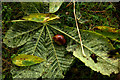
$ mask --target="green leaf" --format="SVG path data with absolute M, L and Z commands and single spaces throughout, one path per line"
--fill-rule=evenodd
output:
M 55 13 L 57 10 L 58 12 L 58 10 L 62 4 L 64 2 L 49 2 L 49 13 Z
M 72 62 L 74 58 L 68 54 L 67 56 L 64 54 L 67 54 L 65 46 L 60 46 L 54 43 L 52 38 L 54 35 L 52 31 L 53 30 L 54 30 L 53 28 L 49 26 L 49 28 L 46 24 L 46 26 L 44 26 L 40 29 L 39 30 L 33 37 L 33 38 L 26 43 L 19 51 L 18 53 L 22 54 L 33 55 L 43 58 L 45 61 L 39 64 L 34 65 L 27 68 L 20 68 L 16 67 L 16 66 L 11 69 L 11 73 L 13 74 L 13 78 L 36 78 L 41 77 L 42 74 L 42 78 L 64 78 L 63 72 L 64 74 L 70 66 L 70 65 Z M 45 32 L 45 28 L 46 30 L 46 35 Z
M 13 76 L 13 79 L 20 78 L 20 79 L 23 78 L 23 79 L 27 78 L 31 79 L 30 78 L 34 79 L 32 78 L 36 79 L 42 76 L 42 72 L 45 70 L 41 67 L 43 67 L 42 63 L 45 63 L 43 62 L 38 65 L 34 65 L 25 67 L 13 67 L 11 68 L 11 72 Z M 39 69 L 39 67 L 40 67 L 40 68 Z
M 120 44 L 117 44 L 116 47 L 119 48 L 120 48 Z
M 64 55 L 67 54 L 66 49 L 64 46 L 60 46 L 54 43 L 52 39 L 52 38 L 54 35 L 52 31 L 56 32 L 54 33 L 56 34 L 60 33 L 65 35 L 65 36 L 71 40 L 69 44 L 69 42 L 68 40 L 67 49 L 69 51 L 78 52 L 82 54 L 79 50 L 82 48 L 78 49 L 80 46 L 79 38 L 76 29 L 64 26 L 61 29 L 57 26 L 50 25 L 46 24 L 44 24 L 44 25 L 41 29 L 41 26 L 37 31 L 33 30 L 35 33 L 31 39 L 27 41 L 25 45 L 20 49 L 18 53 L 23 54 L 30 55 L 34 55 L 42 58 L 46 60 L 43 63 L 34 65 L 27 68 L 20 68 L 20 69 L 17 67 L 16 66 L 11 69 L 11 73 L 14 75 L 13 78 L 27 78 L 31 77 L 34 78 L 42 76 L 44 78 L 64 78 L 63 72 L 66 72 L 73 60 L 73 56 L 72 58 L 68 53 L 68 57 Z M 93 65 L 91 68 L 91 65 L 86 65 L 88 66 L 92 69 L 96 71 L 100 71 L 101 73 L 105 75 L 109 75 L 113 72 L 117 73 L 118 66 L 116 66 L 117 62 L 118 61 L 110 58 L 108 58 L 107 52 L 112 49 L 114 49 L 112 45 L 108 42 L 109 40 L 97 33 L 88 31 L 82 31 L 82 38 L 85 50 L 86 55 L 87 53 L 88 61 L 90 58 L 90 61 L 86 62 L 78 56 L 74 55 L 86 64 L 89 63 L 89 64 L 94 63 Z M 93 62 L 95 61 L 89 56 L 94 53 L 98 56 L 98 62 L 96 63 Z M 103 66 L 98 67 L 98 65 L 96 66 L 101 60 L 101 65 L 105 64 L 105 65 L 103 68 Z M 110 66 L 109 67 L 110 70 L 107 71 L 108 68 L 105 67 L 106 65 L 106 64 Z M 105 73 L 104 74 L 103 70 L 105 71 L 107 72 Z M 24 62 L 25 64 L 30 62 Z M 115 66 L 114 69 L 111 67 Z M 108 60 L 108 61 L 106 60 L 107 58 Z M 26 76 L 24 75 L 27 74 Z M 72 45 L 72 49 L 71 47 Z M 97 67 L 99 68 L 96 68 Z
M 22 19 L 24 19 L 28 21 L 32 21 L 44 23 L 50 21 L 50 20 L 59 19 L 59 17 L 53 14 L 45 13 L 47 14 L 41 13 L 34 13 L 32 14 L 31 14 L 28 16 L 23 17 Z
M 22 4 L 23 11 L 27 14 L 30 15 L 28 14 L 35 13 L 55 13 L 57 10 L 58 12 L 58 10 L 62 4 L 64 2 L 48 2 L 50 3 L 44 2 L 38 2 L 40 3 L 36 2 L 30 2 L 32 3 L 25 2 L 20 3 Z
M 30 15 L 28 14 L 37 13 L 48 13 L 49 11 L 49 4 L 46 2 L 21 2 L 22 8 L 25 14 Z
M 8 46 L 13 48 L 18 47 L 24 45 L 27 41 L 31 39 L 36 32 L 37 30 L 38 32 L 38 30 L 42 25 L 38 23 L 26 21 L 24 22 L 19 21 L 21 22 L 16 22 L 15 24 L 11 26 L 9 30 L 7 32 L 3 40 L 4 43 Z
M 23 54 L 19 54 L 19 55 L 13 58 L 12 57 L 12 61 L 15 65 L 20 66 L 30 66 L 35 64 L 40 63 L 44 61 L 45 60 L 41 58 L 36 56 Z
M 87 57 L 83 57 L 81 50 L 81 46 L 77 43 L 73 45 L 69 45 L 72 44 L 73 44 L 74 41 L 71 41 L 67 48 L 68 51 L 72 51 L 74 56 L 81 60 L 81 61 L 85 63 L 85 65 L 89 67 L 93 70 L 101 73 L 104 75 L 106 75 L 110 76 L 110 74 L 115 73 L 115 74 L 119 72 L 118 70 L 119 66 L 118 63 L 119 59 L 107 58 L 110 56 L 107 54 L 110 50 L 114 49 L 114 48 L 107 38 L 103 37 L 102 35 L 95 32 L 84 30 L 82 31 L 81 29 L 81 34 L 84 47 L 84 50 Z M 97 62 L 95 62 L 93 58 L 89 56 L 93 55 L 91 54 L 95 54 L 97 57 Z
M 106 8 L 105 9 L 107 10 L 113 7 L 113 5 L 110 5 Z

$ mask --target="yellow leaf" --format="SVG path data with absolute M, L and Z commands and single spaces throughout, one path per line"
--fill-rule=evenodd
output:
M 106 26 L 97 26 L 92 29 L 92 30 L 96 31 L 96 32 L 101 34 L 105 36 L 106 37 L 111 38 L 109 39 L 113 40 L 117 42 L 120 42 L 120 29 L 118 29 Z
M 28 66 L 32 65 L 43 62 L 45 60 L 37 56 L 29 55 L 23 54 L 19 54 L 19 55 L 13 58 L 12 57 L 12 61 L 15 65 L 20 66 Z
M 44 14 L 45 13 L 35 13 L 31 14 L 28 16 L 23 17 L 22 19 L 30 21 L 32 21 L 44 23 L 50 21 L 51 20 L 58 19 L 60 18 L 56 15 L 48 13 Z
M 97 29 L 104 31 L 106 31 L 114 33 L 120 33 L 120 29 L 118 29 L 106 26 L 97 26 L 93 28 L 94 30 Z

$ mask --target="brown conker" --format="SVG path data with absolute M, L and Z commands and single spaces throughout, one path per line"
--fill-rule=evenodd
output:
M 55 42 L 59 45 L 63 45 L 67 42 L 66 41 L 63 35 L 58 34 L 53 37 L 53 38 Z

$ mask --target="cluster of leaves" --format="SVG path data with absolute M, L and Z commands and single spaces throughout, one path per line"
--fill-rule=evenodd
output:
M 12 66 L 11 71 L 13 78 L 38 78 L 42 76 L 42 78 L 64 78 L 64 75 L 70 66 L 73 61 L 75 57 L 84 62 L 86 66 L 90 67 L 93 70 L 101 73 L 104 75 L 109 75 L 114 72 L 114 73 L 118 73 L 118 67 L 119 69 L 118 62 L 118 58 L 112 59 L 114 58 L 109 58 L 109 55 L 107 54 L 110 50 L 114 49 L 113 45 L 110 42 L 106 37 L 110 37 L 109 36 L 105 36 L 96 32 L 87 30 L 80 30 L 81 34 L 86 57 L 83 57 L 81 50 L 80 43 L 77 31 L 74 25 L 74 18 L 72 13 L 69 13 L 73 16 L 72 17 L 68 16 L 66 20 L 67 20 L 69 24 L 72 20 L 73 25 L 69 27 L 70 26 L 66 26 L 65 19 L 64 21 L 58 20 L 55 19 L 65 18 L 64 17 L 65 16 L 60 14 L 60 17 L 54 14 L 59 9 L 62 4 L 62 2 L 58 3 L 59 2 L 55 3 L 50 2 L 43 6 L 49 6 L 47 7 L 48 9 L 47 10 L 42 7 L 43 9 L 42 10 L 40 5 L 46 4 L 44 3 L 21 3 L 25 15 L 29 15 L 18 20 L 14 20 L 10 21 L 15 23 L 9 28 L 9 29 L 5 35 L 4 39 L 3 40 L 6 45 L 10 47 L 15 48 L 19 47 L 20 48 L 18 52 L 16 53 L 21 54 L 25 56 L 13 57 L 12 59 L 14 64 L 19 65 L 17 66 Z M 83 14 L 81 10 L 80 12 L 78 9 L 84 9 L 79 7 L 87 5 L 83 3 L 77 3 L 77 12 L 76 13 L 78 19 L 81 27 L 81 26 L 85 26 L 85 22 L 91 20 L 88 18 L 90 20 L 85 20 L 84 17 L 89 13 L 87 12 L 86 11 L 87 14 Z M 52 38 L 55 34 L 60 34 L 64 35 L 67 41 L 66 40 L 67 44 L 61 46 L 55 43 L 54 42 Z M 92 15 L 93 26 L 94 25 L 98 25 L 100 24 L 96 24 L 96 20 L 102 19 L 97 16 L 98 15 Z M 91 58 L 92 53 L 93 55 L 94 53 L 97 57 L 97 62 L 95 62 L 93 58 Z M 36 56 L 40 57 L 40 60 L 44 59 L 43 63 L 42 61 L 35 60 L 37 58 L 33 58 Z M 106 10 L 111 8 L 111 5 L 104 9 L 106 9 Z M 73 52 L 73 56 L 70 55 L 69 52 Z M 22 59 L 27 59 L 25 58 L 29 56 L 29 58 L 25 61 Z M 28 66 L 19 68 L 18 66 L 22 66 Z M 79 19 L 82 15 L 83 19 Z M 114 40 L 119 42 L 119 38 L 118 40 Z M 30 57 L 29 55 L 35 55 Z M 117 39 L 120 36 L 120 35 L 118 35 Z M 21 62 L 16 62 L 19 60 Z M 34 59 L 32 61 L 31 57 L 32 58 Z M 36 63 L 40 63 L 41 64 L 36 64 Z M 104 27 L 108 29 L 110 28 Z M 89 29 L 88 26 L 87 29 Z M 32 66 L 29 65 L 33 64 L 32 65 Z M 98 4 L 97 2 L 96 5 Z M 48 12 L 50 13 L 45 13 Z M 98 28 L 100 27 L 95 27 Z M 119 33 L 119 29 L 118 32 Z

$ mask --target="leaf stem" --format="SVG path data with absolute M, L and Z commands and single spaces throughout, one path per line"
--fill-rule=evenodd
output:
M 39 42 L 41 36 L 45 26 L 43 26 L 42 30 L 39 35 L 38 39 L 35 45 L 32 55 L 34 55 L 35 52 Z
M 74 4 L 74 8 L 73 6 L 75 20 L 76 21 L 76 25 L 79 36 L 81 45 L 82 53 L 85 58 L 86 56 L 86 55 L 84 51 L 82 42 L 81 37 L 81 36 L 78 25 L 76 16 L 75 11 L 75 1 L 73 2 Z
M 49 35 L 50 41 L 51 39 L 52 46 L 55 54 L 56 60 L 57 60 L 60 71 L 62 72 L 62 71 L 59 60 L 58 59 L 56 51 L 53 43 L 52 38 L 50 34 L 50 32 L 47 26 L 46 27 L 47 31 Z

